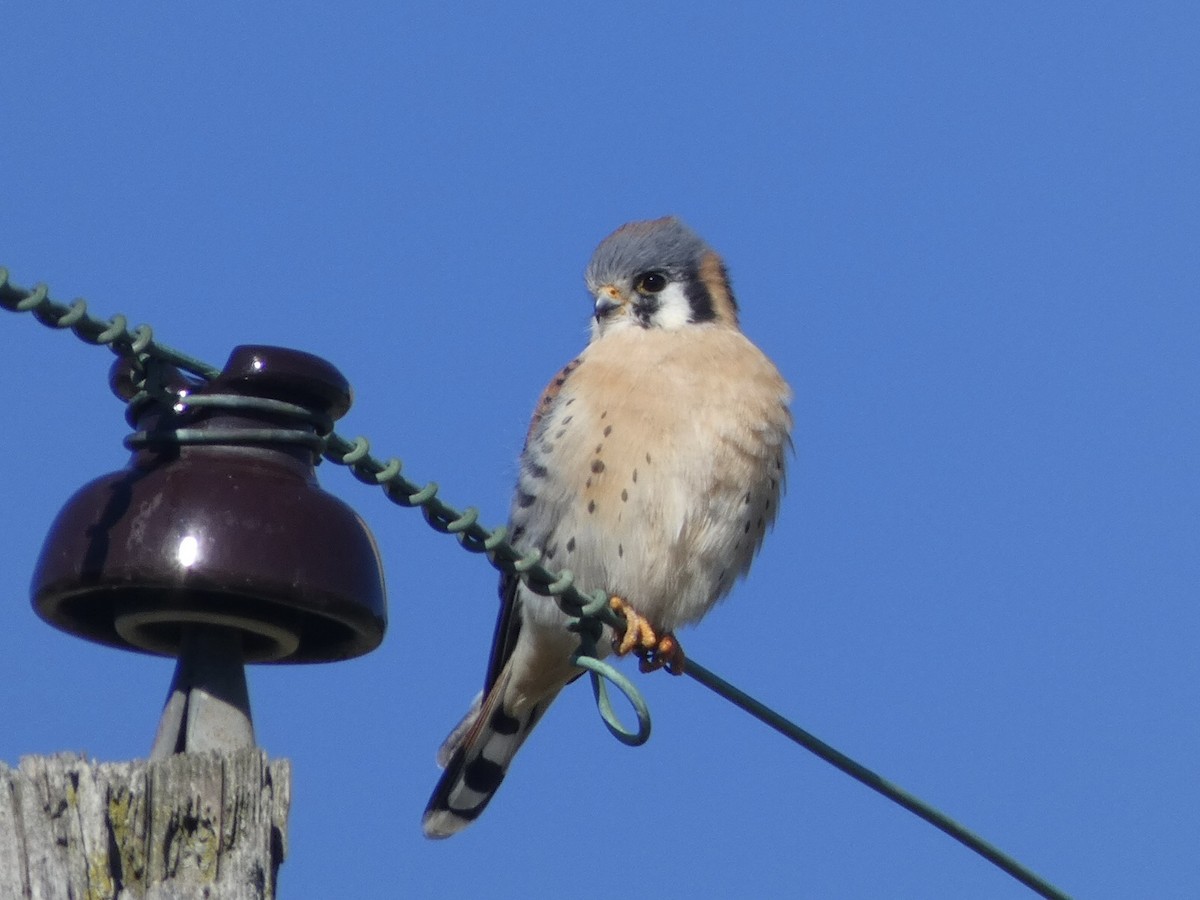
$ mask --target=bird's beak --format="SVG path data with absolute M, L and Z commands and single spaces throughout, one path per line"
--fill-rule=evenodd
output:
M 595 319 L 601 320 L 628 303 L 628 299 L 622 295 L 618 288 L 611 284 L 605 284 L 597 293 L 595 303 Z

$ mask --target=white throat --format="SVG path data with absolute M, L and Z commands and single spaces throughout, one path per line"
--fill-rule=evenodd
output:
M 682 283 L 672 282 L 651 299 L 658 304 L 648 322 L 648 328 L 670 331 L 680 330 L 691 323 L 692 310 Z M 593 318 L 591 324 L 592 340 L 630 328 L 642 328 L 643 324 L 639 322 L 631 307 L 628 306 L 617 315 L 599 320 Z

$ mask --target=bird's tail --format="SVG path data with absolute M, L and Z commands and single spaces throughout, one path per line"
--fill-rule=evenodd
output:
M 499 787 L 514 756 L 556 695 L 556 691 L 523 711 L 506 708 L 504 698 L 512 670 L 506 669 L 485 697 L 477 697 L 470 710 L 448 737 L 438 752 L 438 763 L 444 767 L 444 771 L 427 805 L 423 818 L 423 829 L 426 836 L 432 838 L 446 838 L 469 826 L 483 811 Z

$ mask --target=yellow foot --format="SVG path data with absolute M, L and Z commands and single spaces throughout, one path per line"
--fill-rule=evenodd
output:
M 612 641 L 614 650 L 621 657 L 633 651 L 639 658 L 639 670 L 644 673 L 664 668 L 672 675 L 683 675 L 686 659 L 683 651 L 672 632 L 667 632 L 659 637 L 647 619 L 635 610 L 622 598 L 615 596 L 610 598 L 610 607 L 626 619 L 626 630 Z

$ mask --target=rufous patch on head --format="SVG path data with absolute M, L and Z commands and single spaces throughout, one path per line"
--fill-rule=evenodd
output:
M 730 288 L 726 269 L 721 259 L 715 252 L 710 250 L 702 255 L 699 270 L 699 276 L 707 288 L 711 298 L 716 318 L 734 326 L 738 325 L 738 306 Z

